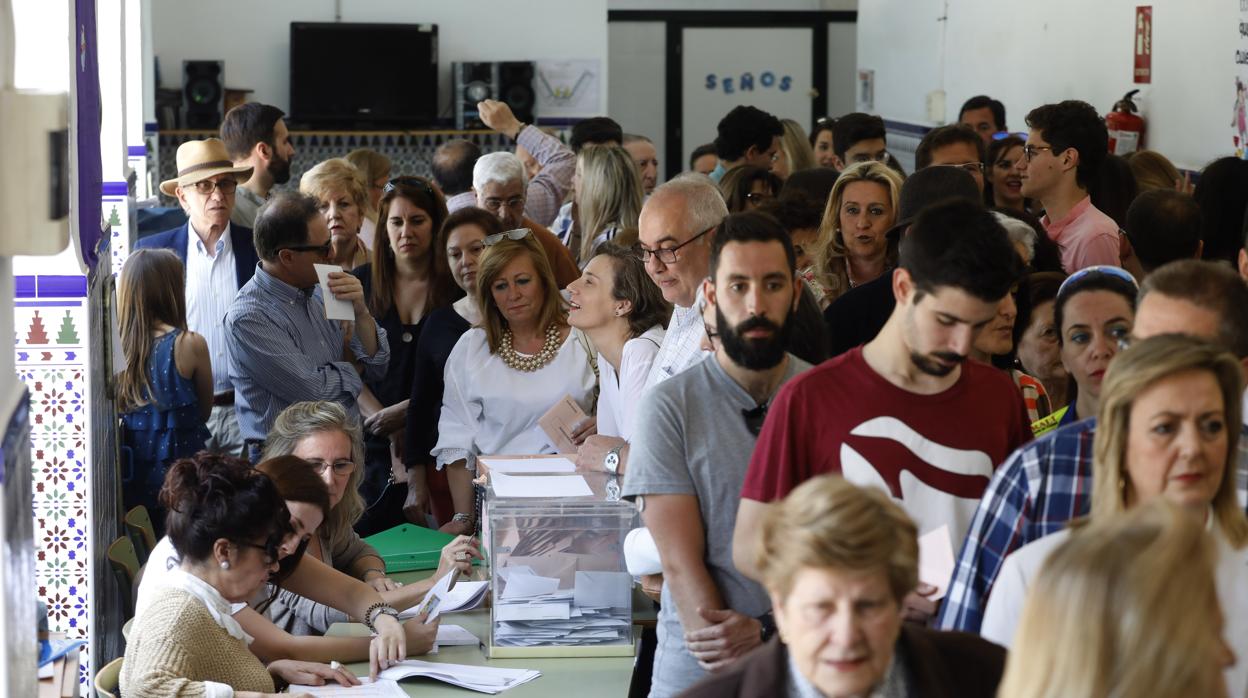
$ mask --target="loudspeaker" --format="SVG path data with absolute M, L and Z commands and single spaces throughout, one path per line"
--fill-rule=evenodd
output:
M 466 62 L 452 64 L 453 92 L 456 107 L 455 112 L 456 128 L 461 130 L 485 128 L 477 110 L 477 104 L 484 99 L 494 99 L 506 102 L 520 122 L 533 123 L 536 97 L 533 85 L 535 71 L 533 62 Z
M 184 64 L 183 92 L 186 109 L 186 128 L 216 130 L 222 121 L 224 92 L 223 61 L 187 60 Z

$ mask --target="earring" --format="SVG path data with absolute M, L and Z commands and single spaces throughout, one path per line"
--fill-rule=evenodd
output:
M 230 565 L 228 561 L 229 560 L 222 560 L 219 565 L 222 570 L 228 570 L 230 569 Z

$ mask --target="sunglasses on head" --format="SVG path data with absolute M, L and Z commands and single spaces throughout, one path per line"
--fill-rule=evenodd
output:
M 383 195 L 388 194 L 396 190 L 399 185 L 413 186 L 421 190 L 427 195 L 432 198 L 434 196 L 432 188 L 424 178 L 413 176 L 401 176 L 390 179 L 382 188 Z
M 483 243 L 486 246 L 492 246 L 506 239 L 517 241 L 524 239 L 532 234 L 531 230 L 527 228 L 519 228 L 490 235 L 484 238 Z

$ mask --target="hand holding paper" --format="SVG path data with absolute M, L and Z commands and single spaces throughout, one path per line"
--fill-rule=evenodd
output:
M 352 301 L 341 298 L 335 294 L 333 288 L 338 286 L 340 291 L 344 282 L 340 276 L 336 276 L 331 280 L 330 275 L 335 272 L 339 275 L 346 276 L 355 281 L 355 286 L 359 287 L 359 280 L 344 272 L 341 267 L 335 265 L 321 264 L 314 264 L 318 277 L 327 319 L 351 321 L 355 321 L 355 311 Z M 358 291 L 362 298 L 362 289 Z

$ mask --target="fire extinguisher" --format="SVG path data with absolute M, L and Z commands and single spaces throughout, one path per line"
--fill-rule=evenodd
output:
M 1108 144 L 1109 153 L 1117 155 L 1123 155 L 1137 151 L 1144 147 L 1145 120 L 1137 114 L 1138 109 L 1132 98 L 1140 91 L 1136 89 L 1129 92 L 1120 100 L 1114 104 L 1113 108 L 1106 118 L 1109 139 Z

